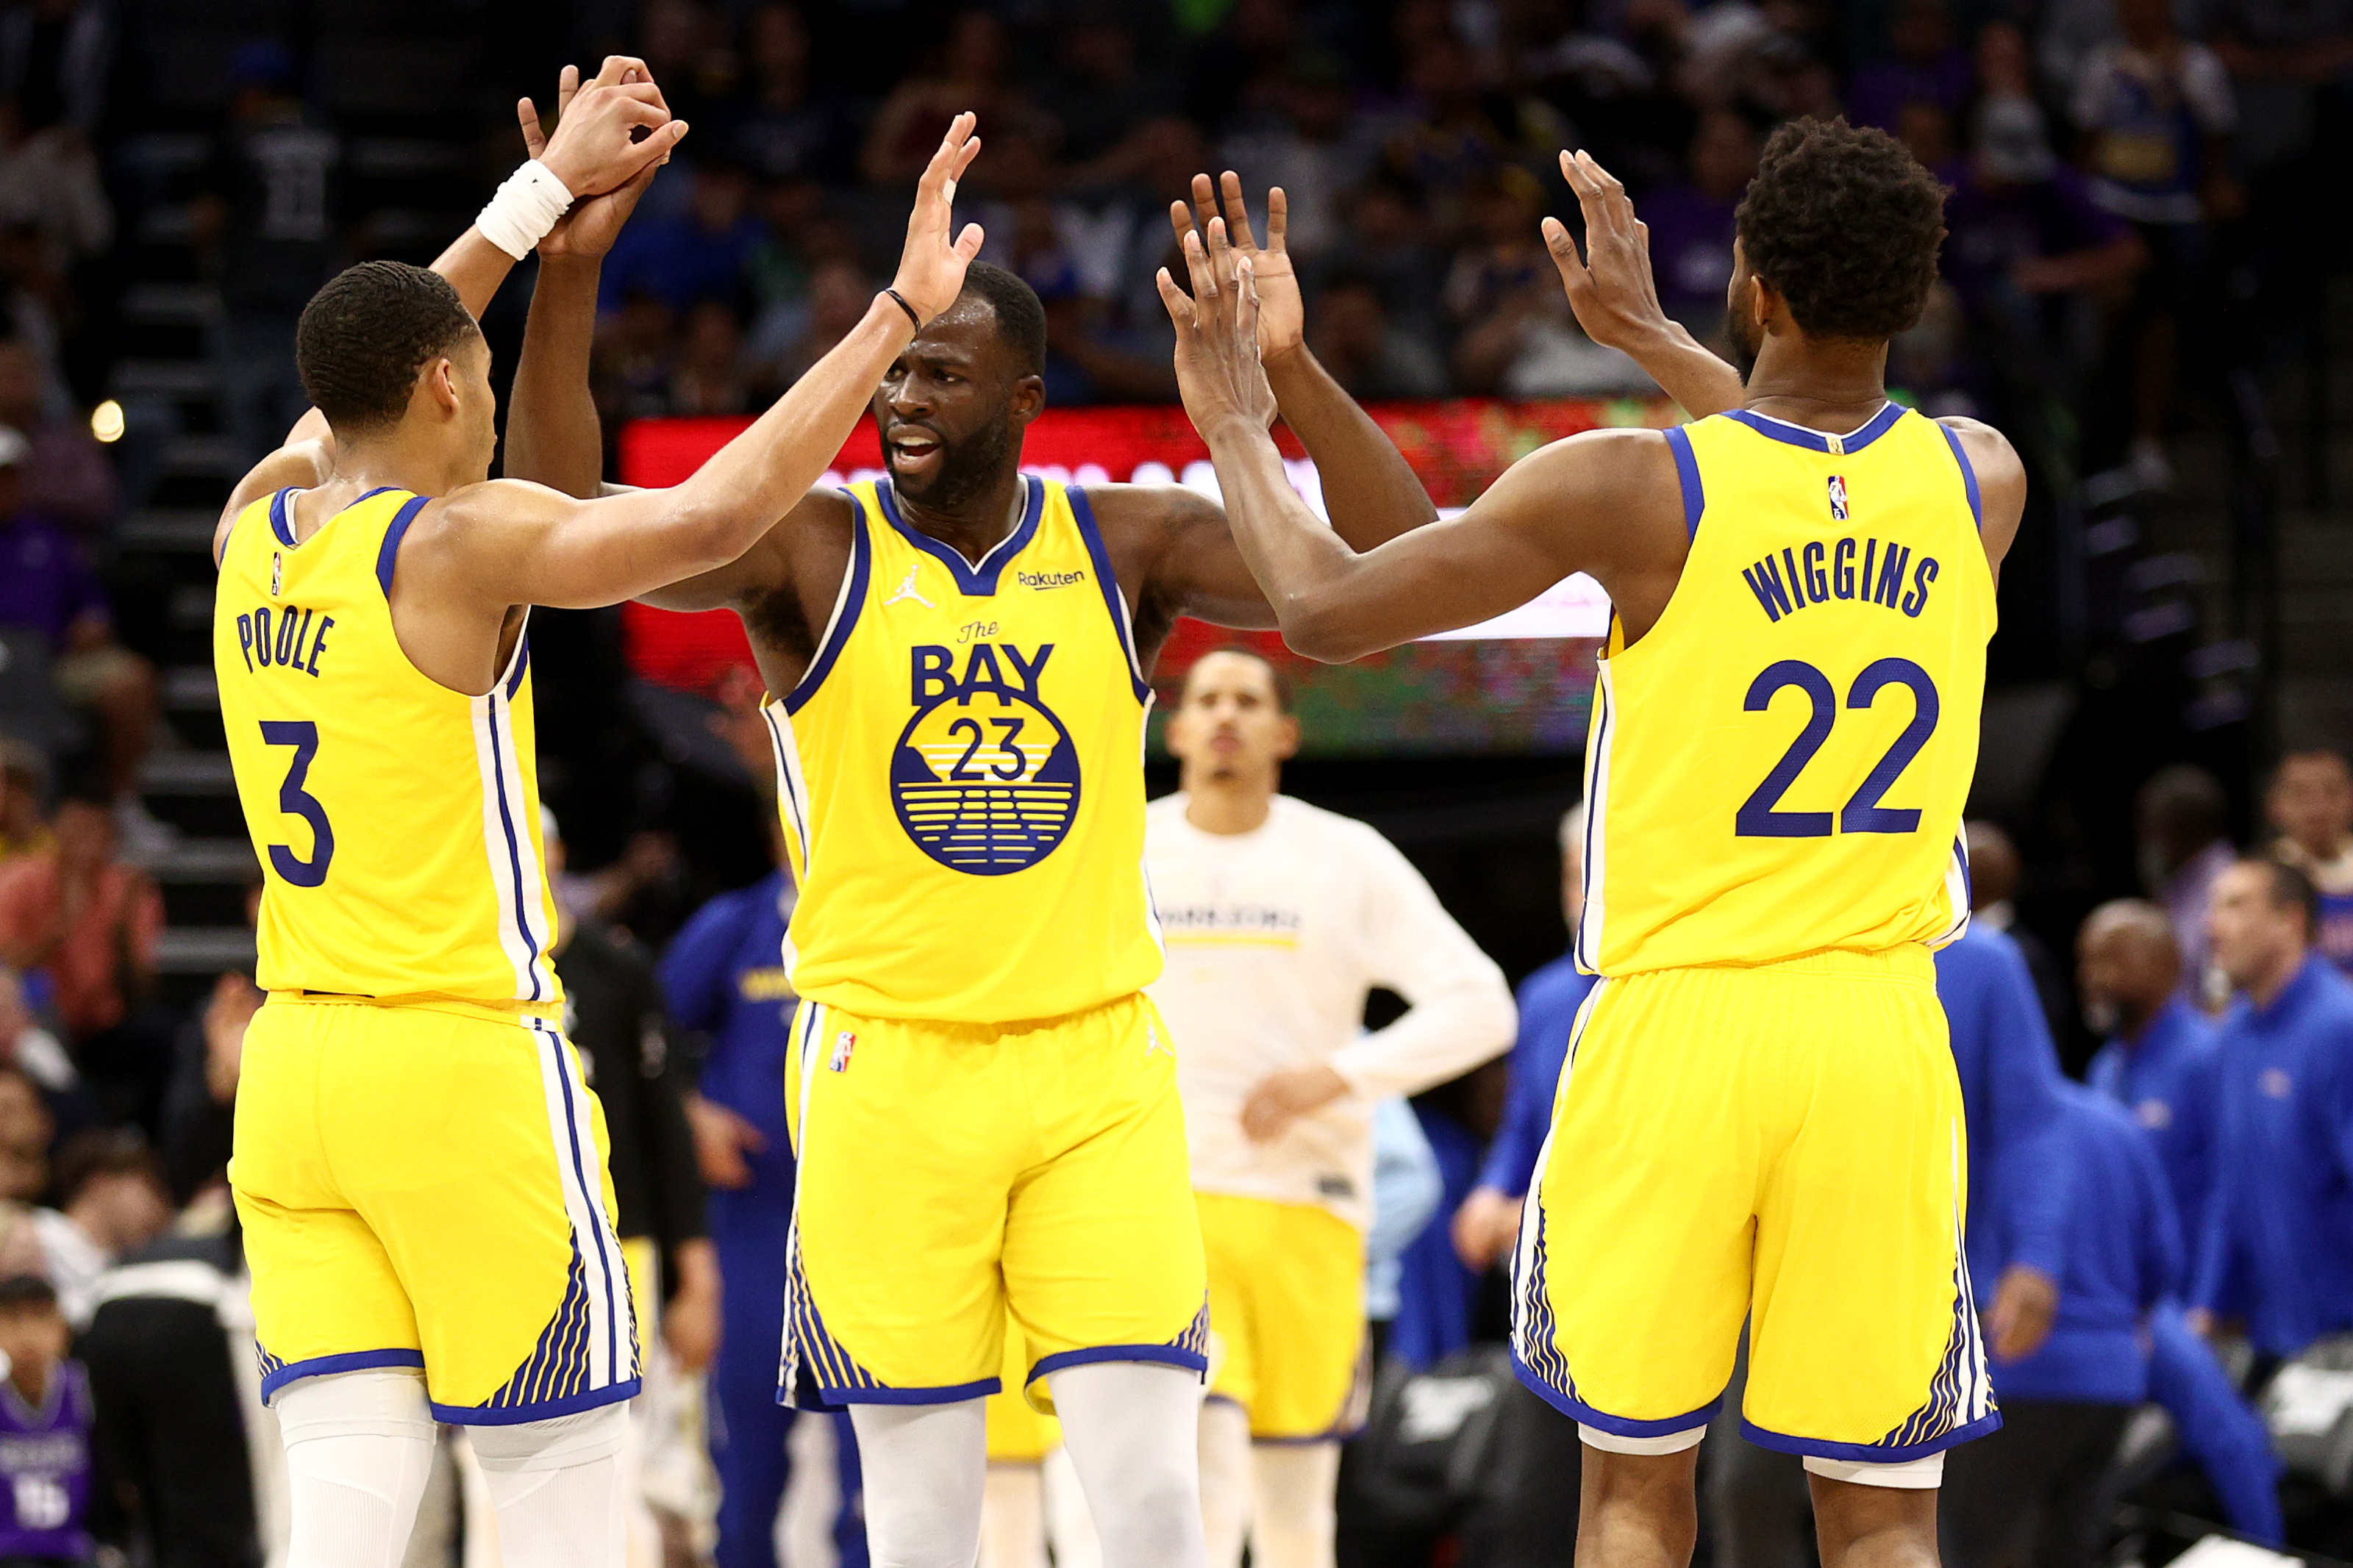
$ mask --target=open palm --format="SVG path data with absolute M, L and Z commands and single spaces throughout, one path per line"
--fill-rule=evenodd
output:
M 1204 173 L 1193 176 L 1191 208 L 1182 200 L 1171 204 L 1171 222 L 1181 249 L 1197 219 L 1205 234 L 1213 217 L 1223 216 L 1235 257 L 1250 258 L 1259 305 L 1258 330 L 1261 359 L 1272 362 L 1303 342 L 1303 302 L 1295 268 L 1287 250 L 1287 198 L 1281 187 L 1270 187 L 1267 199 L 1267 241 L 1263 247 L 1257 244 L 1238 174 L 1228 170 L 1217 184 Z

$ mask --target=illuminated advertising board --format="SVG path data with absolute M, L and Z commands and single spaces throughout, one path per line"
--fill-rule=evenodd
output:
M 1311 754 L 1572 752 L 1581 748 L 1594 677 L 1593 654 L 1607 632 L 1609 605 L 1598 586 L 1580 574 L 1497 619 L 1343 666 L 1324 666 L 1292 656 L 1275 634 L 1236 633 L 1187 619 L 1177 626 L 1153 674 L 1164 712 L 1193 660 L 1212 647 L 1240 643 L 1282 663 L 1295 685 L 1304 750 Z M 1665 426 L 1675 418 L 1671 405 L 1643 401 L 1518 403 L 1455 401 L 1373 405 L 1371 413 L 1410 463 L 1443 513 L 1462 507 L 1515 459 L 1555 439 L 1599 426 Z M 1024 470 L 1075 484 L 1180 483 L 1215 497 L 1217 483 L 1203 444 L 1178 406 L 1047 409 L 1026 432 Z M 638 674 L 666 686 L 706 692 L 727 668 L 750 662 L 740 622 L 729 610 L 686 616 L 632 604 L 623 607 L 627 657 Z M 747 423 L 746 419 L 640 419 L 620 431 L 621 474 L 627 483 L 659 487 L 680 481 Z M 866 419 L 845 445 L 828 483 L 881 477 L 881 454 L 874 425 Z M 1287 429 L 1276 430 L 1295 489 L 1323 514 L 1321 482 Z

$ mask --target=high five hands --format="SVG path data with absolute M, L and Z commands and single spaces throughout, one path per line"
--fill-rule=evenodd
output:
M 1276 417 L 1276 399 L 1261 359 L 1261 301 L 1256 284 L 1256 258 L 1231 244 L 1224 216 L 1209 217 L 1205 245 L 1202 233 L 1186 226 L 1181 242 L 1192 289 L 1189 299 L 1164 266 L 1157 273 L 1156 284 L 1176 331 L 1175 363 L 1182 399 L 1192 423 L 1206 437 L 1234 422 L 1248 421 L 1262 434 Z
M 577 67 L 567 65 L 562 70 L 556 102 L 557 130 L 553 139 L 545 133 L 533 99 L 520 98 L 516 109 L 528 155 L 547 163 L 568 129 L 584 137 L 595 132 L 586 121 L 602 101 L 627 136 L 634 125 L 647 124 L 649 132 L 642 141 L 616 140 L 607 135 L 602 151 L 617 162 L 615 169 L 594 171 L 589 176 L 595 194 L 578 195 L 571 208 L 541 240 L 537 249 L 543 258 L 600 258 L 610 249 L 638 202 L 688 130 L 685 121 L 669 119 L 667 105 L 643 60 L 632 57 L 608 56 L 597 76 L 584 83 Z M 659 113 L 659 121 L 646 120 L 640 110 L 619 107 L 633 102 Z M 628 96 L 603 94 L 603 89 L 643 89 Z M 627 177 L 612 183 L 609 175 L 632 167 Z
M 1192 206 L 1180 200 L 1171 203 L 1170 221 L 1180 249 L 1195 228 L 1196 211 L 1201 231 L 1222 215 L 1235 254 L 1249 258 L 1260 298 L 1259 339 L 1261 361 L 1273 363 L 1303 342 L 1303 303 L 1295 269 L 1287 249 L 1287 197 L 1281 186 L 1271 187 L 1267 198 L 1267 242 L 1263 249 L 1256 245 L 1239 175 L 1229 169 L 1215 185 L 1207 174 L 1197 174 L 1191 182 Z
M 1261 248 L 1254 240 L 1239 176 L 1229 170 L 1214 184 L 1207 174 L 1193 177 L 1191 204 L 1171 203 L 1171 223 L 1185 255 L 1192 289 L 1189 300 L 1163 268 L 1156 281 L 1179 336 L 1176 357 L 1180 388 L 1195 418 L 1272 413 L 1261 367 L 1297 349 L 1303 342 L 1303 308 L 1296 270 L 1285 245 L 1287 202 L 1279 186 L 1268 193 L 1267 244 Z M 1623 184 L 1582 150 L 1559 154 L 1562 174 L 1577 197 L 1587 230 L 1584 251 L 1559 219 L 1546 216 L 1539 226 L 1577 321 L 1592 341 L 1643 358 L 1669 346 L 1704 355 L 1668 318 L 1660 304 L 1648 250 L 1648 227 L 1637 218 Z M 1702 413 L 1737 396 L 1738 381 L 1728 366 L 1704 362 L 1696 374 L 1711 396 L 1707 409 L 1688 395 L 1681 399 Z M 1235 324 L 1245 312 L 1251 320 L 1256 352 L 1245 367 Z M 1679 394 L 1688 373 L 1670 375 Z
M 559 121 L 554 134 L 543 137 L 537 114 L 529 98 L 516 104 L 529 153 L 561 179 L 575 198 L 600 195 L 618 189 L 666 160 L 688 129 L 684 121 L 674 120 L 643 61 L 631 57 L 609 56 L 597 76 L 583 83 L 576 68 L 565 67 L 558 91 Z

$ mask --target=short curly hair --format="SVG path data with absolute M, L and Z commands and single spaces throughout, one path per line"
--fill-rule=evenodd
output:
M 437 273 L 402 262 L 379 260 L 353 265 L 322 287 L 304 308 L 296 329 L 296 363 L 305 392 L 336 431 L 361 431 L 396 425 L 406 412 L 419 371 L 479 330 L 451 283 Z
M 1916 323 L 1936 276 L 1947 189 L 1896 140 L 1878 129 L 1852 127 L 1842 117 L 1826 121 L 1810 118 L 1784 123 L 1771 135 L 1736 216 L 1736 230 L 1748 267 L 1785 299 L 1798 325 L 1811 337 L 1866 341 L 1890 338 Z

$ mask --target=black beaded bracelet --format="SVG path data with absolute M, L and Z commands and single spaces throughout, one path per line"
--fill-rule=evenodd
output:
M 881 292 L 894 301 L 905 313 L 919 332 L 923 325 L 923 320 L 909 301 L 893 288 L 886 288 Z

